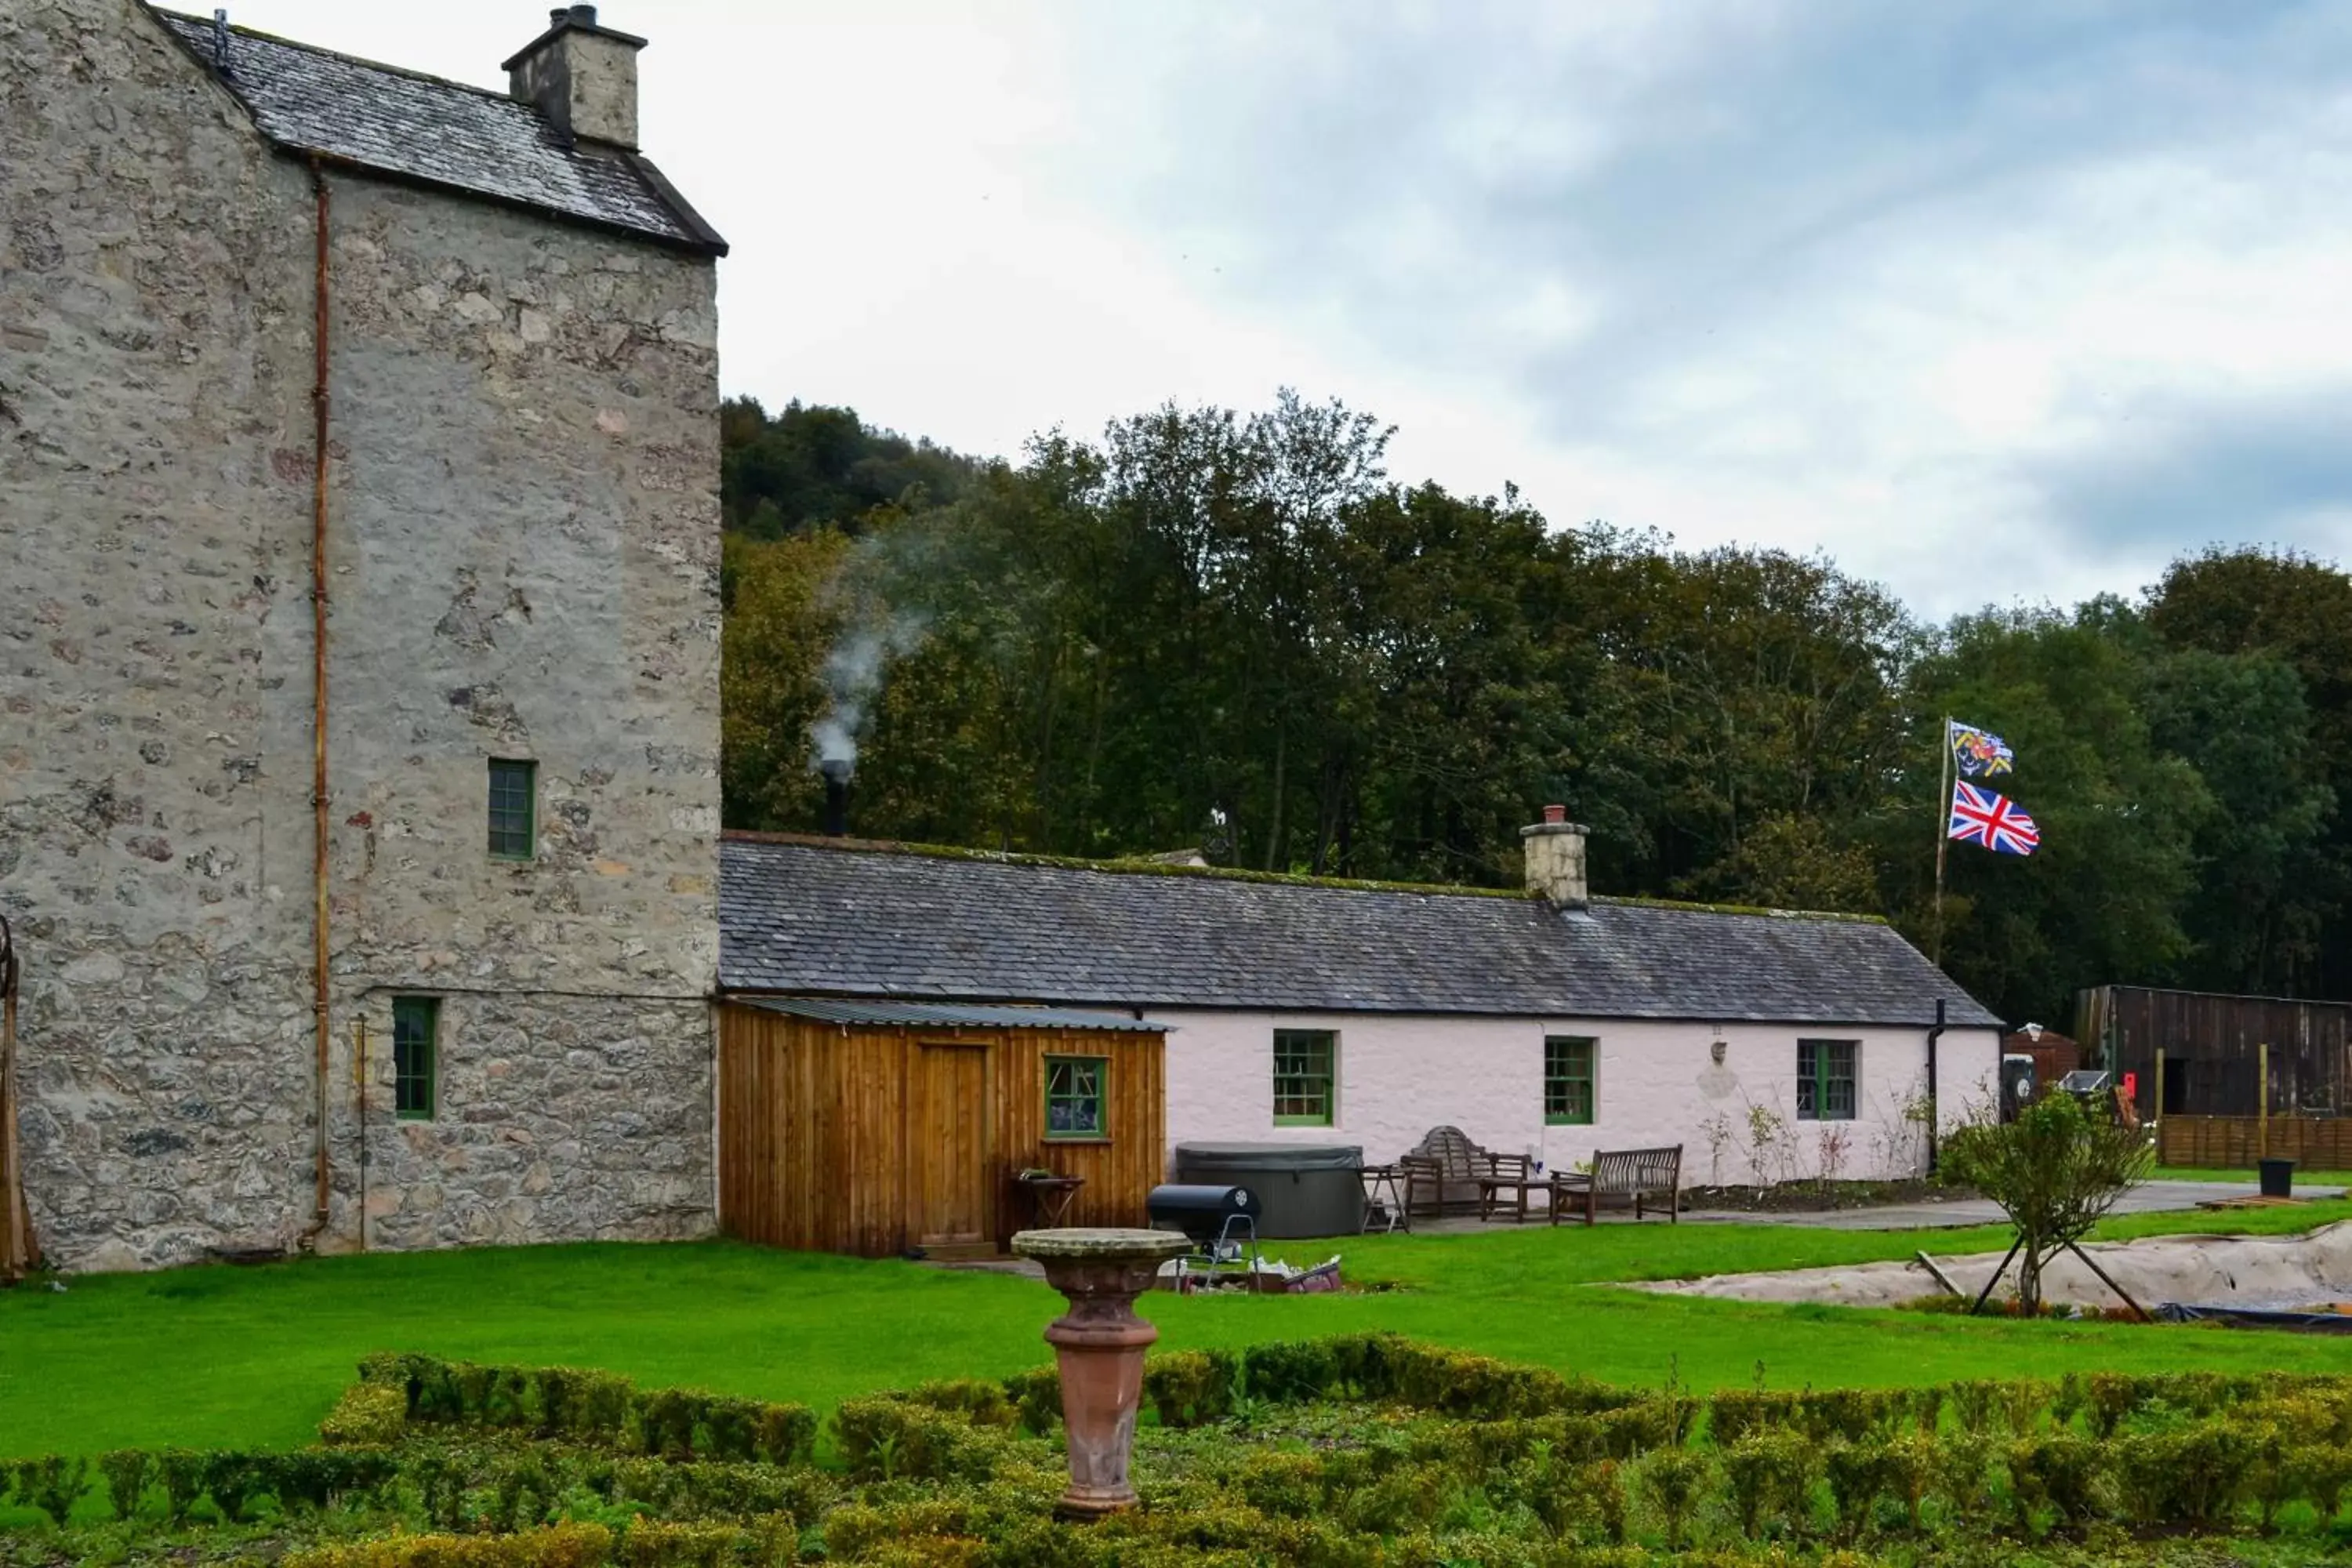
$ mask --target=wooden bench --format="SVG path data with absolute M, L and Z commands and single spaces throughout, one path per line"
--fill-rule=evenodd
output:
M 1528 1156 L 1498 1153 L 1475 1146 L 1459 1128 L 1444 1126 L 1433 1129 L 1414 1150 L 1397 1161 L 1408 1214 L 1418 1216 L 1481 1213 L 1486 1203 L 1481 1181 L 1528 1181 L 1531 1171 Z
M 1551 1180 L 1551 1223 L 1558 1226 L 1565 1213 L 1580 1212 L 1586 1225 L 1595 1224 L 1601 1207 L 1630 1208 L 1638 1221 L 1660 1198 L 1672 1224 L 1678 1220 L 1679 1173 L 1683 1147 L 1598 1152 L 1590 1173 L 1557 1173 Z

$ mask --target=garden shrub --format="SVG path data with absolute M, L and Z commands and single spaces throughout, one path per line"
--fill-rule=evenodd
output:
M 877 1396 L 844 1402 L 835 1415 L 835 1435 L 852 1474 L 863 1478 L 986 1479 L 1003 1452 L 1003 1436 L 975 1428 L 968 1419 L 899 1399 Z
M 234 1523 L 248 1520 L 251 1502 L 259 1495 L 260 1489 L 251 1456 L 236 1451 L 214 1451 L 203 1457 L 202 1487 L 224 1519 Z
M 363 1382 L 348 1387 L 319 1427 L 320 1440 L 330 1446 L 383 1446 L 399 1442 L 407 1428 L 407 1401 L 404 1389 Z
M 1909 1392 L 1870 1389 L 1807 1390 L 1796 1402 L 1795 1419 L 1805 1435 L 1818 1445 L 1838 1436 L 1853 1443 L 1900 1419 L 1909 1406 Z
M 1158 1357 L 1146 1363 L 1143 1390 L 1162 1426 L 1176 1428 L 1192 1427 L 1223 1420 L 1232 1414 L 1240 1361 L 1230 1352 L 1223 1350 L 1192 1350 Z
M 1817 1466 L 1818 1449 L 1802 1433 L 1785 1429 L 1755 1432 L 1720 1452 L 1720 1462 L 1742 1535 L 1755 1540 L 1768 1521 L 1786 1519 L 1793 1531 L 1801 1531 L 1807 1512 L 1807 1497 Z
M 941 1499 L 887 1507 L 855 1503 L 836 1510 L 824 1521 L 823 1537 L 826 1556 L 833 1559 L 859 1560 L 881 1543 L 909 1537 L 963 1535 L 969 1528 L 972 1513 L 968 1502 L 960 1499 Z
M 166 1449 L 156 1457 L 155 1468 L 158 1479 L 165 1491 L 168 1521 L 175 1526 L 184 1522 L 195 1502 L 203 1496 L 205 1462 L 205 1455 L 189 1449 Z
M 1841 1440 L 1828 1445 L 1822 1453 L 1823 1468 L 1837 1518 L 1836 1532 L 1842 1540 L 1854 1540 L 1869 1527 L 1876 1500 L 1889 1490 L 1893 1483 L 1893 1472 L 1885 1441 L 1856 1442 Z
M 616 1558 L 628 1568 L 780 1568 L 797 1560 L 798 1536 L 789 1517 L 770 1516 L 741 1524 L 682 1523 L 638 1520 L 621 1537 Z
M 1754 1433 L 1789 1420 L 1796 1406 L 1796 1396 L 1787 1392 L 1755 1389 L 1725 1389 L 1715 1394 L 1708 1403 L 1708 1434 L 1717 1446 L 1727 1447 Z
M 1916 1535 L 1922 1530 L 1924 1503 L 1938 1479 L 1940 1449 L 1937 1437 L 1916 1429 L 1890 1435 L 1880 1443 L 1879 1461 L 1886 1489 L 1903 1503 L 1909 1530 Z
M 1266 1513 L 1294 1517 L 1309 1517 L 1323 1506 L 1326 1495 L 1324 1468 L 1313 1454 L 1276 1450 L 1255 1453 L 1244 1458 L 1235 1477 L 1236 1489 L 1250 1505 Z
M 1341 1500 L 1341 1516 L 1350 1529 L 1370 1535 L 1391 1535 L 1429 1524 L 1440 1517 L 1461 1489 L 1460 1479 L 1451 1468 L 1442 1464 L 1418 1463 L 1395 1467 Z
M 2094 1373 L 2084 1380 L 2084 1410 L 2094 1436 L 2103 1439 L 2112 1436 L 2125 1417 L 2140 1405 L 2146 1394 L 2144 1380 L 2131 1375 L 2108 1373 Z
M 2018 1510 L 2017 1525 L 2021 1531 L 2031 1532 L 2032 1513 L 2045 1508 L 2053 1511 L 2059 1527 L 2078 1526 L 2090 1521 L 2097 1511 L 2096 1487 L 2103 1462 L 2100 1446 L 2073 1434 L 2058 1433 L 2012 1441 L 2006 1452 L 2013 1505 Z
M 98 1463 L 111 1510 L 118 1520 L 128 1521 L 134 1519 L 154 1462 L 145 1450 L 118 1450 L 102 1455 Z
M 1715 1463 L 1711 1454 L 1679 1447 L 1663 1448 L 1650 1455 L 1634 1471 L 1641 1491 L 1662 1520 L 1669 1550 L 1679 1549 L 1688 1520 L 1711 1492 L 1715 1479 Z
M 17 1461 L 13 1466 L 16 1499 L 19 1503 L 38 1510 L 61 1527 L 67 1524 L 73 1506 L 89 1486 L 90 1464 L 86 1458 L 65 1458 L 55 1455 Z
M 682 1459 L 702 1457 L 784 1464 L 804 1462 L 813 1449 L 817 1423 L 807 1408 L 677 1388 L 638 1392 L 625 1376 L 586 1369 L 486 1366 L 408 1353 L 383 1352 L 363 1357 L 359 1369 L 362 1386 L 396 1389 L 404 1395 L 407 1422 L 515 1430 Z
M 1983 1431 L 1962 1430 L 1944 1436 L 1937 1443 L 1935 1485 L 1950 1506 L 1956 1520 L 1971 1524 L 1981 1523 L 1990 1512 L 1991 1498 L 1990 1487 L 1994 1438 Z
M 1020 1413 L 1003 1383 L 985 1379 L 937 1380 L 918 1386 L 906 1396 L 911 1401 L 939 1410 L 960 1413 L 976 1426 L 1014 1429 L 1020 1425 Z
M 1339 1362 L 1330 1341 L 1275 1342 L 1251 1346 L 1242 1354 L 1243 1385 L 1250 1398 L 1296 1404 L 1318 1399 L 1332 1391 L 1339 1380 Z
M 1007 1396 L 1018 1412 L 1021 1428 L 1040 1436 L 1049 1436 L 1063 1418 L 1058 1368 L 1048 1365 L 1015 1374 L 1002 1381 Z
M 510 1535 L 402 1535 L 291 1553 L 283 1559 L 283 1568 L 593 1568 L 611 1560 L 612 1532 L 601 1524 L 568 1523 Z
M 1657 1448 L 1674 1446 L 1682 1441 L 1683 1412 L 1668 1401 L 1655 1400 L 1601 1412 L 1593 1418 L 1610 1457 L 1626 1460 Z
M 2352 1448 L 2334 1441 L 2308 1443 L 2288 1449 L 2283 1463 L 2291 1494 L 2312 1504 L 2324 1526 L 2335 1521 L 2341 1510 L 2347 1490 L 2352 1490 Z
M 2182 1522 L 2202 1526 L 2226 1517 L 2243 1497 L 2260 1455 L 2253 1435 L 2239 1422 L 2208 1419 L 2161 1432 L 2128 1434 L 2114 1443 L 2114 1465 L 2128 1510 L 2143 1524 Z

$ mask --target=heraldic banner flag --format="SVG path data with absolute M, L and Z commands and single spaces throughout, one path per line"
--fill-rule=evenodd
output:
M 2004 796 L 1956 780 L 1950 806 L 1948 837 L 1953 840 L 1976 843 L 1993 852 L 2023 856 L 2032 855 L 2039 846 L 2039 830 L 2032 817 Z
M 2011 747 L 2000 737 L 1979 728 L 1953 720 L 1948 721 L 1948 738 L 1958 777 L 1967 778 L 1990 777 L 2013 772 L 2014 759 Z

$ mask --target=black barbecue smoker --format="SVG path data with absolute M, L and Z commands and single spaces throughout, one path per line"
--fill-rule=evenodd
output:
M 1179 1275 L 1214 1276 L 1226 1269 L 1255 1275 L 1259 1258 L 1257 1224 L 1264 1207 L 1255 1191 L 1240 1185 L 1164 1184 L 1153 1187 L 1147 1199 L 1148 1220 L 1152 1228 L 1179 1230 L 1193 1243 L 1193 1253 L 1179 1260 Z

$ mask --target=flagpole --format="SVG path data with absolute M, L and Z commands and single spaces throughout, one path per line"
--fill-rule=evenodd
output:
M 1952 795 L 1951 772 L 1954 757 L 1951 734 L 1952 721 L 1948 713 L 1943 720 L 1939 742 L 1940 753 L 1935 894 L 1930 961 L 1940 965 L 1944 924 L 1944 893 L 1947 850 L 1949 839 L 1948 827 Z

